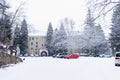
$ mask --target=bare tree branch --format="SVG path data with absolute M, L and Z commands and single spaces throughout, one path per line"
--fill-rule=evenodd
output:
M 1 2 L 0 4 L 0 9 L 3 9 L 3 7 L 8 8 L 10 7 L 6 5 L 3 5 Z
M 111 11 L 116 7 L 116 4 L 119 4 L 120 3 L 120 1 L 118 0 L 118 1 L 115 1 L 115 0 L 102 0 L 102 1 L 98 0 L 95 3 L 95 4 L 93 4 L 93 7 L 96 7 L 93 9 L 98 8 L 98 13 L 97 13 L 97 17 L 94 18 L 95 21 L 97 19 L 100 18 L 103 14 L 104 16 L 107 15 L 107 13 L 108 13 Z M 111 6 L 111 8 L 110 8 L 110 5 L 114 5 L 114 6 Z M 95 9 L 94 11 L 96 11 Z M 109 7 L 109 8 L 108 7 Z M 109 8 L 110 8 L 110 9 Z
M 102 12 L 105 8 L 105 7 L 101 10 L 96 18 L 94 18 L 94 21 L 103 15 L 105 15 L 114 9 L 117 5 L 114 6 L 105 12 L 103 14 Z
M 13 16 L 11 21 L 11 25 L 17 20 L 15 19 L 17 16 L 17 15 L 21 8 L 23 4 L 20 4 L 18 8 L 16 10 Z
M 20 19 L 18 17 L 20 12 L 22 8 L 22 5 L 25 3 L 21 3 L 17 8 L 15 11 L 15 13 L 11 16 L 9 15 L 11 15 L 9 11 L 8 10 L 9 6 L 7 5 L 7 1 L 5 0 L 0 0 L 0 41 L 4 43 L 5 41 L 6 43 L 7 39 L 6 35 L 7 31 L 6 31 L 5 27 L 7 23 L 9 17 L 10 22 L 8 23 L 10 27 L 11 26 L 12 27 L 14 23 L 15 25 L 16 21 L 16 20 Z

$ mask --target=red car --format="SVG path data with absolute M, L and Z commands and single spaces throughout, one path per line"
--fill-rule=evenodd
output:
M 75 59 L 80 57 L 80 55 L 76 53 L 75 53 L 73 54 L 72 54 L 65 56 L 65 58 L 70 59 Z

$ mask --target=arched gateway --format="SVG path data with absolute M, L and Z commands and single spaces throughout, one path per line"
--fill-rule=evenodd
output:
M 49 56 L 48 50 L 45 48 L 41 48 L 39 51 L 39 56 Z

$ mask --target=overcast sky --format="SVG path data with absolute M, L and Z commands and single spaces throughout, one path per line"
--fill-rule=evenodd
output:
M 66 17 L 71 18 L 74 20 L 75 20 L 76 23 L 78 27 L 83 24 L 86 14 L 87 9 L 85 0 L 26 0 L 26 1 L 25 8 L 25 12 L 24 10 L 28 23 L 35 26 L 37 29 L 45 31 L 47 29 L 49 21 L 50 22 L 51 22 L 54 28 L 56 28 L 62 19 Z M 12 3 L 12 5 L 16 5 L 20 3 L 19 2 L 22 0 L 11 0 L 15 3 Z M 25 1 L 25 0 L 23 0 L 21 1 Z
M 81 27 L 85 27 L 83 25 L 86 18 L 87 11 L 86 0 L 11 0 L 11 5 L 14 10 L 19 6 L 21 1 L 25 1 L 24 10 L 23 8 L 24 12 L 23 15 L 27 16 L 25 18 L 30 26 L 31 24 L 33 28 L 34 27 L 38 30 L 39 30 L 41 35 L 42 32 L 44 35 L 47 30 L 49 22 L 51 22 L 53 26 L 54 30 L 58 26 L 62 19 L 64 19 L 66 17 L 70 18 L 74 20 L 76 24 L 75 26 L 77 29 L 81 29 Z M 107 15 L 107 19 L 106 20 L 108 21 L 98 20 L 98 22 L 103 26 L 104 26 L 103 28 L 106 34 L 106 36 L 110 35 L 108 34 L 110 31 L 108 25 L 112 23 L 110 22 L 111 20 L 111 12 L 110 15 Z M 107 24 L 108 26 L 106 26 Z

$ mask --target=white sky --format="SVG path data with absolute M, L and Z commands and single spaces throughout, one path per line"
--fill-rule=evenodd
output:
M 76 29 L 81 29 L 81 27 L 85 27 L 83 25 L 86 17 L 87 11 L 86 0 L 12 0 L 10 1 L 12 6 L 12 7 L 14 10 L 19 6 L 21 1 L 25 1 L 24 10 L 24 11 L 23 15 L 27 16 L 24 18 L 27 19 L 28 24 L 40 31 L 39 32 L 40 34 L 45 35 L 48 27 L 49 22 L 51 22 L 53 26 L 54 29 L 60 26 L 58 26 L 62 19 L 64 19 L 66 17 L 73 19 L 75 21 L 76 25 L 75 24 Z M 110 18 L 110 19 L 107 19 L 107 21 L 99 20 L 97 21 L 99 22 L 104 26 L 103 28 L 105 32 L 105 35 L 108 36 L 110 31 L 109 32 L 109 28 L 111 17 L 106 17 L 109 18 Z M 107 26 L 105 25 L 109 25 Z
M 15 6 L 17 3 L 19 6 L 19 2 L 22 1 L 26 1 L 25 7 L 25 11 L 24 11 L 27 18 L 27 22 L 32 25 L 33 25 L 38 29 L 44 31 L 46 31 L 48 26 L 48 23 L 51 22 L 54 28 L 57 27 L 61 20 L 66 17 L 71 18 L 76 21 L 77 27 L 79 24 L 79 28 L 83 23 L 86 15 L 86 8 L 85 4 L 86 6 L 85 0 L 11 0 L 15 3 L 11 3 Z

